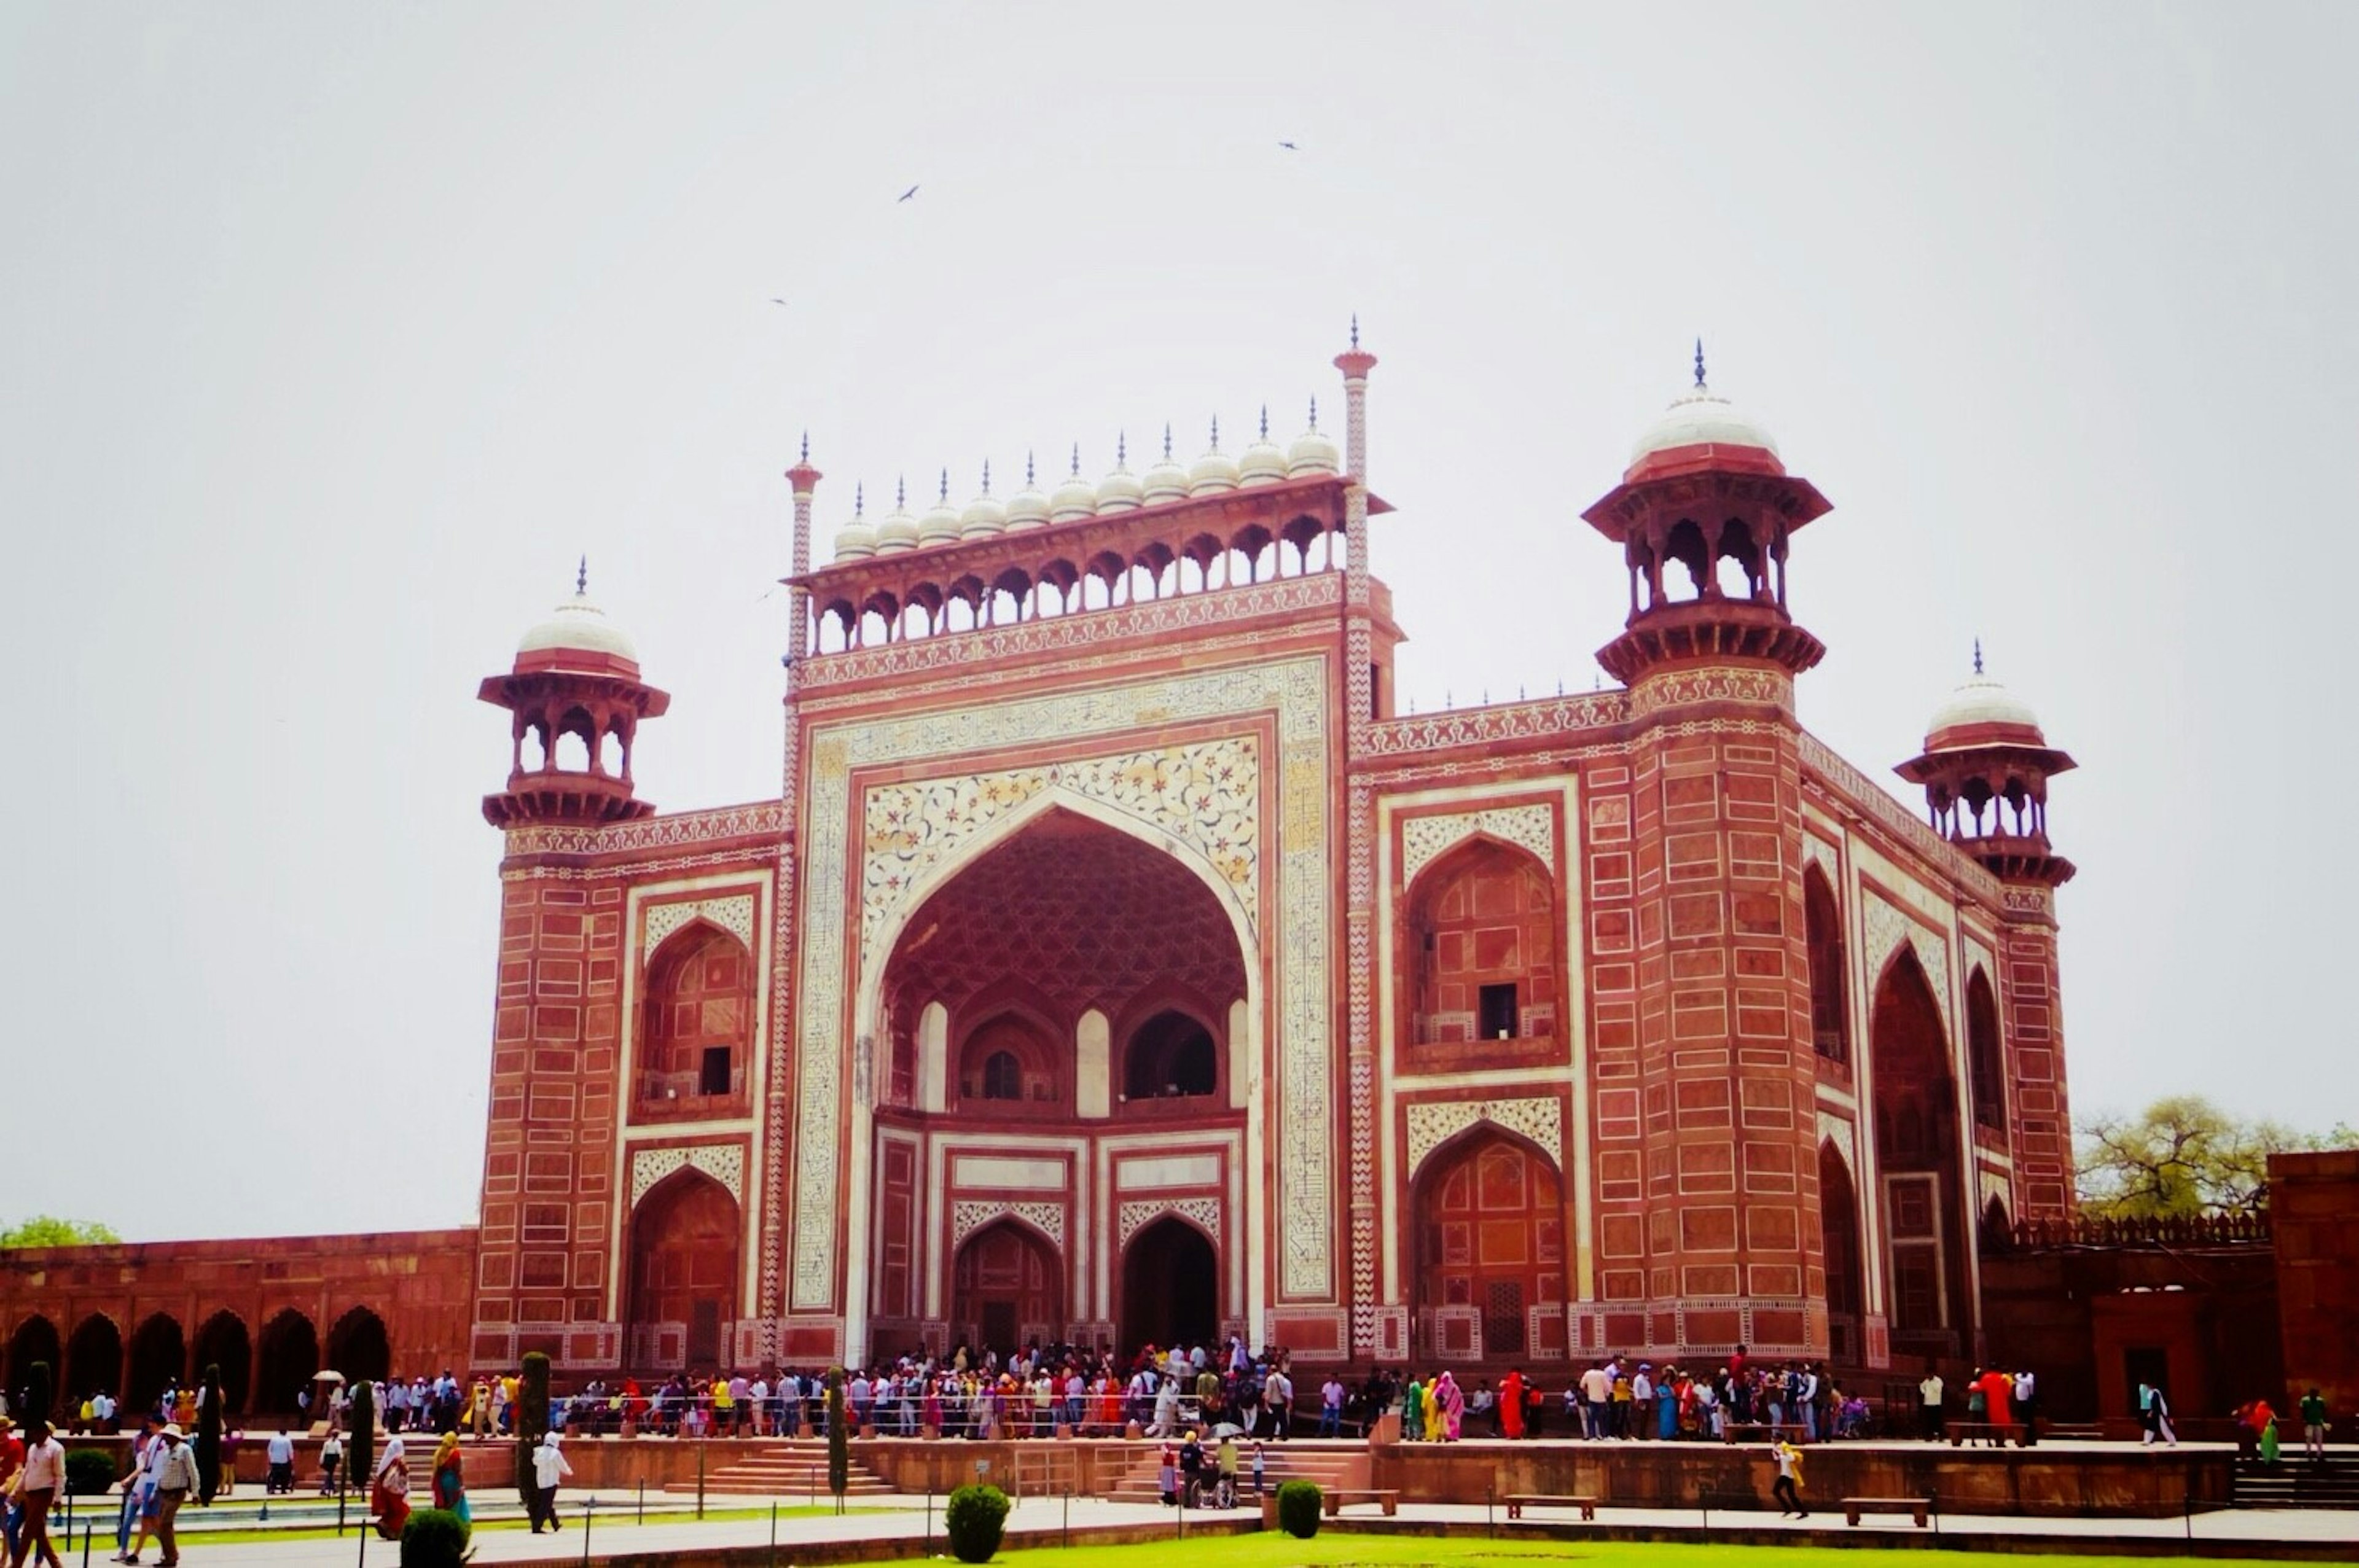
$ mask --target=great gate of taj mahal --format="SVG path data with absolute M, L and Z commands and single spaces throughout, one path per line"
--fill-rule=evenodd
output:
M 566 1379 L 712 1366 L 854 1364 L 922 1346 L 1165 1343 L 1234 1334 L 1306 1361 L 1546 1367 L 1614 1348 L 1687 1362 L 1735 1346 L 1871 1369 L 1979 1354 L 1982 1228 L 2069 1215 L 2071 1172 L 2056 956 L 2056 891 L 2073 872 L 2048 839 L 2048 782 L 2071 766 L 2023 705 L 1978 670 L 1933 713 L 1920 756 L 1888 760 L 1926 800 L 1912 811 L 1797 723 L 1793 689 L 1825 651 L 1788 609 L 1788 568 L 1840 543 L 1826 497 L 1697 372 L 1583 514 L 1629 580 L 1628 621 L 1598 652 L 1605 689 L 1411 717 L 1395 709 L 1395 595 L 1372 571 L 1365 405 L 1375 362 L 1354 334 L 1338 366 L 1342 434 L 1270 438 L 1114 470 L 892 507 L 845 497 L 824 559 L 813 552 L 821 474 L 794 463 L 783 790 L 749 806 L 661 812 L 635 795 L 632 753 L 668 704 L 629 638 L 582 592 L 560 605 L 479 693 L 508 716 L 512 769 L 483 809 L 503 836 L 501 933 L 479 1228 L 371 1240 L 409 1268 L 346 1266 L 355 1238 L 285 1241 L 227 1304 L 200 1270 L 53 1289 L 56 1322 L 236 1314 L 332 1339 L 364 1313 L 401 1368 L 505 1367 L 540 1348 Z

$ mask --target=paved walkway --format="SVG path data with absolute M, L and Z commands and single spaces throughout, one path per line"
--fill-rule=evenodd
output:
M 2223 1510 L 2183 1519 L 2046 1519 L 1945 1514 L 1939 1522 L 1944 1536 L 1976 1535 L 2082 1541 L 2329 1543 L 2359 1541 L 2359 1515 L 2333 1510 Z M 722 1547 L 763 1547 L 774 1539 L 768 1519 L 631 1523 L 626 1498 L 610 1499 L 619 1517 L 593 1519 L 588 1541 L 591 1560 Z M 207 1543 L 201 1535 L 183 1534 L 184 1568 L 395 1568 L 398 1548 L 392 1542 L 359 1539 Z M 1055 1544 L 1060 1529 L 1147 1523 L 1179 1531 L 1179 1517 L 1162 1506 L 1074 1498 L 1069 1508 L 1055 1498 L 1021 1501 L 1009 1515 L 1010 1545 Z M 781 1562 L 793 1563 L 796 1546 L 824 1541 L 903 1540 L 916 1552 L 927 1525 L 921 1498 L 914 1505 L 836 1516 L 779 1518 L 775 1530 Z M 1712 1534 L 1790 1535 L 1799 1543 L 1815 1531 L 1852 1538 L 1875 1533 L 1924 1537 L 1905 1516 L 1872 1516 L 1855 1529 L 1845 1527 L 1839 1507 L 1797 1521 L 1764 1512 L 1713 1512 L 1708 1525 Z M 477 1563 L 582 1563 L 583 1498 L 573 1495 L 563 1501 L 564 1530 L 551 1537 L 517 1530 L 486 1530 L 476 1536 Z M 1503 1539 L 1527 1532 L 1478 1505 L 1403 1505 L 1397 1519 L 1405 1524 L 1448 1524 L 1452 1533 L 1481 1534 L 1493 1520 Z M 1605 1508 L 1599 1509 L 1599 1526 L 1701 1534 L 1708 1526 L 1700 1510 Z M 1357 1508 L 1343 1515 L 1344 1524 L 1385 1524 L 1371 1508 Z M 1186 1524 L 1227 1520 L 1250 1514 L 1243 1509 L 1235 1514 L 1190 1513 Z M 103 1534 L 92 1550 L 91 1563 L 103 1563 L 112 1545 Z M 932 1538 L 941 1551 L 939 1509 L 932 1515 Z M 78 1530 L 69 1566 L 81 1563 L 82 1541 Z

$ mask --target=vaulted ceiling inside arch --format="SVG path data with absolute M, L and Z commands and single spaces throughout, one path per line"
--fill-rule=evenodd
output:
M 961 1024 L 971 1002 L 986 990 L 995 1005 L 1006 982 L 1015 982 L 1017 995 L 1069 1029 L 1092 1006 L 1114 1018 L 1141 995 L 1176 987 L 1219 1008 L 1245 994 L 1244 967 L 1234 927 L 1215 895 L 1171 855 L 1084 817 L 1054 811 L 978 860 L 922 905 L 905 928 L 887 974 L 886 991 L 897 1031 L 907 1029 L 928 1001 L 940 1000 Z

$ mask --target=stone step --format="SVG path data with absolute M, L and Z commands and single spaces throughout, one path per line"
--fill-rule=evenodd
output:
M 2290 1452 L 2274 1467 L 2251 1457 L 2236 1461 L 2234 1482 L 2234 1502 L 2239 1508 L 2303 1508 L 2359 1509 L 2359 1455 L 2331 1454 L 2323 1463 L 2314 1463 Z

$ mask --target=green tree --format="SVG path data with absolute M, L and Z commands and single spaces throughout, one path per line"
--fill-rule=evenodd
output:
M 93 1221 L 73 1221 L 43 1215 L 34 1216 L 15 1226 L 0 1230 L 0 1249 L 38 1248 L 112 1244 L 119 1243 L 122 1238 L 105 1224 Z
M 841 1367 L 830 1368 L 826 1378 L 826 1406 L 829 1488 L 841 1513 L 848 1488 L 849 1435 L 844 1392 L 845 1374 Z
M 375 1454 L 375 1440 L 376 1422 L 374 1386 L 364 1379 L 352 1386 L 347 1407 L 348 1431 L 344 1473 L 351 1486 L 365 1493 L 374 1476 Z
M 2256 1212 L 2267 1206 L 2267 1161 L 2270 1153 L 2359 1145 L 2359 1134 L 2342 1125 L 2324 1134 L 2305 1133 L 2271 1120 L 2242 1121 L 2199 1096 L 2176 1096 L 2158 1100 L 2135 1118 L 2104 1112 L 2083 1119 L 2078 1130 L 2077 1193 L 2082 1214 L 2100 1218 L 2140 1218 Z

